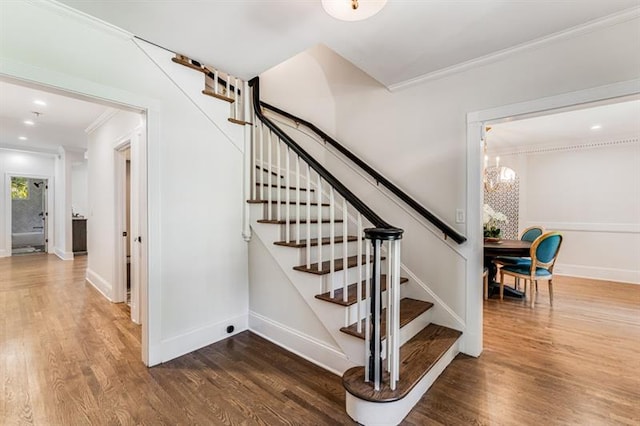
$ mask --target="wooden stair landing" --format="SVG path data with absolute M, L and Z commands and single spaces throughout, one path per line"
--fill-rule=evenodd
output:
M 307 268 L 306 265 L 302 265 L 294 267 L 293 269 L 298 271 L 310 273 L 317 275 L 325 275 L 330 273 L 330 261 L 325 261 L 321 263 L 321 268 L 322 269 L 318 270 L 318 264 L 316 263 L 310 265 L 310 268 Z M 358 256 L 352 256 L 347 258 L 347 268 L 357 267 Z M 335 262 L 334 267 L 335 267 L 334 271 L 339 271 L 344 269 L 343 264 L 343 258 L 339 258 L 334 261 Z M 365 265 L 366 261 L 366 256 L 362 256 L 362 265 Z M 373 262 L 373 256 L 370 257 L 370 262 Z M 381 261 L 385 259 L 385 257 L 381 257 Z
M 400 329 L 422 314 L 433 307 L 433 303 L 409 298 L 404 298 L 400 300 Z M 362 328 L 363 332 L 359 333 L 357 331 L 357 322 L 347 327 L 343 327 L 339 330 L 346 333 L 364 340 L 365 320 L 362 320 Z M 386 308 L 381 311 L 381 337 L 383 340 L 386 336 Z
M 318 299 L 344 306 L 351 306 L 357 302 L 357 284 L 355 283 L 348 286 L 347 299 L 346 303 L 343 299 L 343 288 L 335 289 L 333 298 L 330 297 L 330 292 L 328 292 L 314 296 Z M 381 275 L 381 287 L 382 291 L 386 291 L 387 283 L 386 281 L 387 275 Z M 361 283 L 363 299 L 366 293 L 367 281 L 363 280 Z M 408 278 L 402 277 L 400 279 L 400 284 L 408 283 Z
M 457 340 L 462 333 L 456 330 L 434 324 L 430 324 L 400 348 L 400 378 L 394 392 L 387 386 L 388 378 L 385 373 L 385 382 L 379 391 L 375 391 L 371 383 L 364 382 L 364 367 L 354 367 L 346 371 L 343 376 L 343 384 L 347 392 L 363 400 L 374 402 L 392 402 L 404 398 L 418 383 Z

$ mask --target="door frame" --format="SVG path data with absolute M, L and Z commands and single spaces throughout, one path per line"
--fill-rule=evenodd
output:
M 45 242 L 46 253 L 52 253 L 55 245 L 54 237 L 55 233 L 55 200 L 54 193 L 55 189 L 53 176 L 13 172 L 5 172 L 5 216 L 6 220 L 5 241 L 5 245 L 7 252 L 7 256 L 13 256 L 12 251 L 12 224 L 13 220 L 12 209 L 11 186 L 11 179 L 15 177 L 47 180 L 46 190 L 47 212 L 46 227 L 45 225 L 46 232 L 45 239 L 49 241 Z
M 116 219 L 115 234 L 116 242 L 114 256 L 114 276 L 117 280 L 114 284 L 113 302 L 126 302 L 126 260 L 127 238 L 123 238 L 122 234 L 126 227 L 126 157 L 125 152 L 129 149 L 130 157 L 130 212 L 130 226 L 128 231 L 130 255 L 131 301 L 131 320 L 137 324 L 142 324 L 141 311 L 141 284 L 144 279 L 142 261 L 143 257 L 142 248 L 142 229 L 146 228 L 146 205 L 141 195 L 144 193 L 141 170 L 144 166 L 141 154 L 144 150 L 144 142 L 142 125 L 118 141 L 115 146 L 114 177 L 114 215 Z
M 640 78 L 533 100 L 467 113 L 467 173 L 466 179 L 467 233 L 468 239 L 466 273 L 466 328 L 463 337 L 463 352 L 473 356 L 479 356 L 483 349 L 483 294 L 482 285 L 483 253 L 482 212 L 484 197 L 482 186 L 482 170 L 483 158 L 481 146 L 485 124 L 489 122 L 496 122 L 540 116 L 578 108 L 584 105 L 602 102 L 619 101 L 626 97 L 634 97 L 640 95 Z

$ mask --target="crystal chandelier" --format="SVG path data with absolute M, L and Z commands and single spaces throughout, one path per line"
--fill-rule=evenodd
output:
M 483 141 L 484 151 L 484 163 L 483 182 L 485 191 L 489 192 L 510 190 L 514 186 L 516 178 L 516 174 L 514 170 L 505 166 L 500 166 L 499 161 L 500 161 L 499 157 L 496 157 L 495 165 L 489 167 L 488 162 L 489 158 L 487 154 L 487 134 L 491 129 L 491 127 L 485 127 L 485 136 Z

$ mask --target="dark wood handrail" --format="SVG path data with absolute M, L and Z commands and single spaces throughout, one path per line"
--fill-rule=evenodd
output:
M 370 221 L 379 232 L 371 231 L 372 235 L 386 235 L 388 239 L 400 239 L 404 230 L 395 227 L 389 224 L 381 218 L 369 207 L 347 188 L 335 177 L 301 147 L 288 135 L 268 118 L 264 116 L 260 107 L 259 92 L 259 77 L 256 77 L 249 81 L 249 85 L 253 88 L 253 103 L 256 116 L 276 135 L 283 141 L 304 161 L 314 170 L 358 211 L 368 220 Z
M 363 170 L 379 183 L 386 187 L 390 191 L 440 230 L 448 237 L 455 241 L 456 243 L 461 244 L 467 240 L 467 238 L 448 225 L 403 191 L 358 157 L 330 136 L 313 124 L 305 120 L 267 103 L 261 101 L 260 105 L 265 108 L 305 126 L 311 130 Z

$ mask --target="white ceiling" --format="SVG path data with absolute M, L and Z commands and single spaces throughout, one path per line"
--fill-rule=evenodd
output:
M 320 0 L 196 0 L 189 1 L 133 0 L 123 1 L 101 0 L 61 0 L 66 4 L 124 29 L 140 37 L 191 57 L 245 79 L 250 78 L 317 44 L 325 44 L 385 85 L 392 86 L 408 80 L 554 34 L 621 11 L 639 7 L 637 0 L 390 0 L 381 12 L 368 20 L 357 22 L 341 22 L 327 15 L 322 8 Z
M 487 134 L 488 154 L 514 152 L 525 148 L 548 147 L 558 147 L 592 143 L 597 142 L 610 142 L 628 139 L 640 139 L 640 100 L 636 99 L 612 104 L 593 106 L 586 108 L 491 125 L 491 129 Z M 592 129 L 595 125 L 600 127 Z
M 84 130 L 107 110 L 106 106 L 80 100 L 32 88 L 0 81 L 0 146 L 15 148 L 33 149 L 45 151 L 55 151 L 60 145 L 68 148 L 82 150 L 87 148 L 87 136 Z M 45 101 L 46 106 L 41 106 L 34 104 L 35 99 Z M 31 120 L 36 123 L 32 126 L 24 125 L 24 120 Z M 20 136 L 28 137 L 27 141 L 19 140 Z M 34 111 L 42 113 L 39 117 L 35 117 Z

